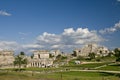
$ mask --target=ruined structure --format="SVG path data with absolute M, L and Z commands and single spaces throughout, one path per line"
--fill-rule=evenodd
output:
M 109 51 L 106 47 L 100 46 L 99 46 L 96 44 L 88 44 L 84 46 L 84 47 L 80 49 L 76 49 L 73 51 L 75 51 L 77 56 L 82 56 L 86 57 L 90 54 L 88 53 L 92 53 L 92 52 L 96 54 L 98 56 L 106 56 L 109 52 Z
M 34 51 L 33 55 L 34 53 L 34 55 L 33 59 L 29 60 L 29 63 L 27 67 L 50 67 L 53 63 L 53 61 L 50 57 L 49 59 L 49 54 L 50 52 L 46 50 L 36 50 L 38 51 Z
M 9 68 L 13 67 L 14 55 L 14 51 L 6 50 L 2 50 L 4 51 L 0 51 L 0 68 Z
M 50 51 L 50 54 L 55 57 L 61 54 L 60 50 L 54 50 Z

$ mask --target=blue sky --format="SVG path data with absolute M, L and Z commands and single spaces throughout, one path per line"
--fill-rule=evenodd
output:
M 73 48 L 80 47 L 86 43 L 93 42 L 103 45 L 111 49 L 111 48 L 120 47 L 120 36 L 119 38 L 120 32 L 120 0 L 4 0 L 0 1 L 0 49 L 12 49 L 16 51 L 21 50 L 29 50 L 31 51 L 37 49 L 52 49 L 71 50 L 71 52 Z

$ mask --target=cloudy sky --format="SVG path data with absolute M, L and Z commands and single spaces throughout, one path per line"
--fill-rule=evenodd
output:
M 1 0 L 0 3 L 0 50 L 8 49 L 9 50 L 15 50 L 15 52 L 24 51 L 25 51 L 28 55 L 30 51 L 35 50 L 46 49 L 50 50 L 55 49 L 59 49 L 65 51 L 71 51 L 71 53 L 74 48 L 79 48 L 85 44 L 90 43 L 97 43 L 101 45 L 103 45 L 111 49 L 118 47 L 120 47 L 120 0 Z

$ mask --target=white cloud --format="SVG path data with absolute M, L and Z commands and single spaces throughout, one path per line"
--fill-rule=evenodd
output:
M 66 51 L 71 50 L 75 49 L 73 48 L 78 48 L 85 44 L 92 42 L 96 42 L 95 43 L 103 41 L 103 39 L 98 33 L 97 35 L 97 31 L 91 30 L 91 31 L 87 28 L 79 28 L 75 30 L 72 28 L 67 28 L 69 29 L 64 29 L 64 31 L 62 33 L 58 34 L 53 34 L 45 32 L 41 35 L 38 36 L 35 40 L 35 42 L 26 44 L 18 44 L 17 42 L 13 41 L 0 41 L 0 49 L 3 50 L 5 49 L 14 50 L 18 52 L 22 51 L 27 52 L 27 54 L 34 50 L 45 49 L 49 50 L 54 49 L 58 49 Z M 118 27 L 118 24 L 116 24 L 116 27 Z M 25 34 L 21 33 L 19 34 L 23 34 L 23 35 Z
M 17 42 L 13 41 L 0 41 L 0 50 L 18 50 L 19 46 Z
M 25 36 L 27 36 L 31 34 L 31 32 L 27 33 L 22 32 L 18 32 L 18 34 Z
M 120 2 L 120 0 L 116 0 L 119 2 Z
M 11 14 L 5 11 L 1 10 L 0 11 L 0 15 L 5 16 L 11 16 Z
M 0 50 L 11 50 L 15 51 L 15 54 L 17 54 L 22 51 L 23 51 L 27 54 L 31 53 L 32 50 L 39 49 L 43 47 L 43 46 L 36 44 L 18 44 L 17 42 L 13 41 L 0 41 Z
M 37 41 L 40 41 L 41 44 L 53 44 L 61 42 L 59 41 L 61 40 L 59 35 L 52 34 L 45 32 L 43 34 L 37 37 Z
M 116 31 L 120 29 L 120 21 L 113 26 L 114 27 L 106 28 L 105 29 L 98 31 L 102 34 L 111 33 Z
M 73 28 L 67 28 L 69 29 L 64 29 L 63 35 L 64 34 L 70 34 L 74 33 L 74 32 Z
M 65 31 L 60 34 L 53 34 L 45 32 L 41 35 L 40 34 L 37 38 L 37 40 L 36 44 L 40 45 L 44 45 L 44 48 L 51 49 L 63 49 L 74 48 L 87 43 L 92 42 L 98 42 L 103 41 L 103 38 L 99 35 L 98 35 L 96 31 L 91 31 L 87 29 L 89 28 L 82 29 L 84 28 L 79 28 L 76 30 L 75 30 L 72 28 L 67 28 L 69 29 L 65 29 L 63 30 Z
M 55 44 L 56 45 L 52 45 L 51 48 L 57 49 L 61 47 L 63 45 L 59 45 Z
M 36 44 L 25 44 L 27 45 L 23 45 L 21 46 L 25 49 L 38 48 L 43 48 L 44 46 Z
M 25 32 L 27 33 L 23 32 L 18 32 L 19 36 L 20 34 L 20 39 L 22 40 L 26 40 L 24 39 L 28 38 L 28 36 L 32 33 L 30 32 Z
M 116 23 L 114 27 L 117 29 L 120 29 L 120 21 L 117 23 Z

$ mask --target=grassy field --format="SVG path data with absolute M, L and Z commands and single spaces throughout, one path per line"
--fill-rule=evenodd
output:
M 115 64 L 113 65 L 108 65 L 104 67 L 97 69 L 100 70 L 107 70 L 116 71 L 120 71 L 120 64 Z
M 58 68 L 34 68 L 36 67 L 32 68 L 26 68 L 22 70 L 29 71 L 40 71 L 38 72 L 45 71 L 57 71 L 69 69 L 83 70 L 86 69 L 95 69 L 93 68 L 97 67 L 104 65 L 107 65 L 111 63 L 109 62 L 106 62 L 102 63 L 96 63 L 82 64 L 76 64 L 78 65 L 74 64 L 70 65 L 65 65 Z M 7 70 L 11 70 L 15 71 L 17 69 L 9 69 Z M 111 69 L 112 71 L 112 68 L 117 68 L 115 67 L 117 66 L 115 66 L 111 67 Z M 100 69 L 103 70 L 105 69 Z M 109 70 L 110 70 L 110 69 L 109 68 Z
M 85 68 L 91 69 L 95 69 L 93 68 L 98 67 L 103 65 L 107 65 L 111 63 L 112 62 L 104 62 L 100 63 L 96 63 L 84 64 L 76 64 L 78 65 L 74 64 L 63 66 L 61 66 L 65 68 L 76 69 L 87 69 Z
M 49 73 L 35 73 L 31 74 L 33 73 L 18 72 L 0 72 L 0 80 L 120 80 L 119 75 L 120 77 L 120 74 L 116 74 L 118 75 L 114 74 L 106 73 L 92 72 L 84 72 L 74 71 L 71 71 L 67 72 L 63 72 Z
M 99 68 L 97 69 L 99 70 L 103 70 L 116 71 L 120 71 L 120 64 L 116 64 L 111 62 L 93 63 L 87 64 L 79 64 L 77 65 L 72 62 L 70 63 L 72 64 L 68 65 L 62 66 L 58 68 L 26 68 L 22 70 L 24 71 L 18 72 L 20 71 L 16 71 L 16 69 L 1 69 L 0 72 L 0 80 L 120 80 L 120 74 L 109 73 L 105 72 L 91 72 L 77 71 L 78 70 L 82 70 L 86 68 L 90 69 L 94 69 L 95 67 L 104 66 L 102 65 L 107 65 L 107 66 Z M 77 70 L 75 71 L 69 71 L 73 69 Z M 65 71 L 67 70 L 65 69 L 71 69 L 69 70 Z M 108 65 L 110 64 L 112 63 L 112 65 Z

